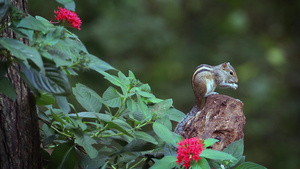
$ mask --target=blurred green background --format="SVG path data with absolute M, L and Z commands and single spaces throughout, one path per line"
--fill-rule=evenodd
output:
M 190 83 L 192 74 L 196 66 L 203 63 L 215 65 L 228 61 L 235 67 L 239 78 L 239 88 L 235 91 L 229 89 L 218 92 L 237 98 L 244 102 L 244 113 L 247 119 L 245 130 L 245 150 L 246 160 L 258 163 L 272 169 L 295 169 L 300 167 L 300 122 L 300 68 L 300 55 L 299 51 L 300 37 L 300 1 L 264 0 L 259 1 L 241 0 L 217 0 L 213 1 L 207 0 L 82 0 L 76 1 L 76 10 L 83 22 L 81 31 L 71 28 L 72 32 L 76 33 L 91 53 L 106 61 L 126 74 L 131 69 L 139 80 L 150 85 L 154 94 L 159 98 L 165 99 L 172 98 L 175 107 L 186 113 L 190 111 L 194 98 Z M 49 20 L 54 19 L 53 11 L 57 10 L 58 2 L 45 0 L 29 0 L 29 14 L 43 16 Z M 73 83 L 78 82 L 84 83 L 98 92 L 102 92 L 109 86 L 96 72 L 85 72 L 72 79 Z

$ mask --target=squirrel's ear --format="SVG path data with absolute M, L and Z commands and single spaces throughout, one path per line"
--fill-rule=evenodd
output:
M 223 66 L 224 68 L 228 66 L 226 65 L 230 63 L 228 62 L 226 62 L 222 64 L 222 68 Z

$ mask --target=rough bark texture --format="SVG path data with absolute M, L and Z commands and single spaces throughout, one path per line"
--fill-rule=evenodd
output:
M 7 169 L 18 169 L 41 168 L 40 157 L 40 143 L 38 122 L 37 117 L 35 105 L 35 100 L 32 94 L 22 80 L 19 75 L 17 71 L 10 67 L 7 74 L 7 78 L 11 81 L 15 89 L 17 96 L 16 101 L 14 101 L 2 94 L 0 94 L 0 168 Z M 20 9 L 25 11 L 27 2 L 26 0 L 12 0 L 12 3 Z M 9 30 L 5 30 L 1 36 L 6 37 L 15 38 L 15 35 Z M 5 56 L 0 56 L 0 60 L 5 60 Z M 18 65 L 15 66 L 20 69 Z
M 192 118 L 186 124 L 181 135 L 186 138 L 197 137 L 202 139 L 213 138 L 220 140 L 220 141 L 213 145 L 211 149 L 218 150 L 223 150 L 226 146 L 235 141 L 244 138 L 243 128 L 246 122 L 245 117 L 243 113 L 243 104 L 241 101 L 228 96 L 222 95 L 212 95 L 207 98 L 204 108 L 200 111 Z

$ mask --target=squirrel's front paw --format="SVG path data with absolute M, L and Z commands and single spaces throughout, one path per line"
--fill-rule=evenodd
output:
M 207 97 L 211 95 L 220 94 L 216 92 L 209 92 L 211 93 L 207 93 L 204 97 Z
M 238 85 L 234 83 L 232 86 L 232 87 L 235 91 L 238 87 Z

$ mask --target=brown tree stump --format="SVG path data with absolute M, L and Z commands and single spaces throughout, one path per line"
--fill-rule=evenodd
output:
M 220 141 L 212 146 L 212 149 L 221 151 L 227 146 L 231 143 L 237 140 L 244 138 L 243 128 L 246 122 L 246 119 L 243 113 L 243 105 L 244 105 L 241 101 L 225 95 L 220 95 L 212 95 L 207 97 L 205 105 L 203 109 L 197 113 L 194 117 L 189 120 L 182 131 L 181 135 L 186 138 L 196 137 L 200 138 L 204 140 L 208 138 L 215 138 Z

